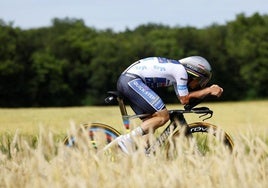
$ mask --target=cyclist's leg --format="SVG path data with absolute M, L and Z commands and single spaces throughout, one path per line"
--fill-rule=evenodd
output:
M 148 133 L 150 130 L 154 131 L 159 127 L 165 124 L 169 119 L 169 115 L 164 103 L 160 97 L 141 80 L 140 78 L 121 75 L 118 82 L 118 91 L 122 93 L 130 102 L 130 105 L 136 114 L 153 114 L 148 118 L 144 119 L 142 124 L 127 135 L 124 135 L 119 138 L 125 142 L 133 143 L 132 136 L 141 136 Z
M 154 132 L 154 130 L 166 123 L 169 119 L 169 114 L 162 99 L 150 88 L 144 83 L 141 79 L 134 76 L 132 77 L 124 75 L 121 75 L 121 76 L 118 81 L 118 88 L 117 86 L 118 91 L 122 93 L 130 102 L 130 105 L 133 110 L 136 114 L 151 114 L 153 115 L 148 118 L 142 120 L 144 121 L 141 125 L 142 128 L 145 133 L 148 133 L 151 128 Z
M 151 118 L 147 119 L 144 121 L 143 122 L 140 126 L 141 126 L 145 133 L 148 133 L 151 129 L 153 132 L 157 129 L 166 123 L 169 119 L 169 114 L 167 109 L 165 108 L 162 110 L 158 111 L 153 114 Z

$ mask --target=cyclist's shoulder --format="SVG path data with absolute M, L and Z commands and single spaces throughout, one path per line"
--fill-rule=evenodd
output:
M 177 60 L 164 57 L 156 56 L 154 57 L 149 57 L 141 59 L 140 62 L 148 62 L 146 63 L 150 62 L 167 64 L 170 63 L 175 64 L 179 64 L 181 63 Z
M 138 61 L 143 62 L 154 62 L 158 60 L 157 58 L 159 57 L 145 57 L 147 58 L 143 58 Z

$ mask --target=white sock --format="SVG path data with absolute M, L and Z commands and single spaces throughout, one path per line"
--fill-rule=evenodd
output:
M 131 137 L 142 136 L 144 135 L 144 132 L 141 127 L 138 127 L 136 128 L 129 133 L 125 135 L 123 135 L 124 139 L 128 140 L 129 142 L 133 142 L 133 138 Z
M 140 126 L 136 128 L 130 132 L 131 136 L 143 136 L 144 134 L 144 132 Z

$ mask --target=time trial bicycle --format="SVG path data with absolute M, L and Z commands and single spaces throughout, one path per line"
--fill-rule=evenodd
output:
M 156 152 L 160 148 L 164 148 L 166 154 L 173 157 L 177 153 L 176 146 L 179 138 L 183 138 L 193 146 L 198 153 L 204 155 L 209 152 L 213 152 L 217 146 L 223 147 L 232 152 L 234 145 L 233 141 L 228 133 L 215 125 L 205 122 L 204 121 L 212 117 L 214 112 L 207 107 L 194 107 L 201 102 L 200 101 L 189 105 L 184 106 L 184 109 L 178 110 L 169 110 L 170 120 L 165 128 L 148 147 L 144 148 L 146 154 L 151 154 Z M 100 123 L 92 123 L 88 124 L 84 124 L 80 129 L 81 131 L 86 133 L 89 147 L 98 152 L 100 151 L 107 150 L 107 145 L 112 145 L 111 142 L 121 135 L 121 132 L 109 125 Z M 128 133 L 131 129 L 130 123 L 132 119 L 143 118 L 150 115 L 149 114 L 133 115 L 129 115 L 126 108 L 123 97 L 116 91 L 110 91 L 107 98 L 105 100 L 106 103 L 110 104 L 115 102 L 118 103 L 123 122 L 124 128 Z M 199 114 L 199 118 L 203 118 L 203 121 L 188 124 L 185 118 L 185 114 Z M 65 145 L 72 147 L 77 145 L 78 136 L 70 135 L 64 139 Z M 119 145 L 116 150 L 120 150 Z

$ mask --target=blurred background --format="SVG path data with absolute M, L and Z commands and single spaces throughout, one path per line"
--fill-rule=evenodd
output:
M 250 1 L 242 0 L 211 1 L 207 0 L 172 0 L 168 1 L 160 0 L 133 1 L 127 0 L 103 1 L 97 0 L 44 0 L 40 1 L 26 0 L 0 0 L 0 107 L 33 107 L 103 105 L 107 90 L 116 90 L 116 81 L 122 71 L 132 63 L 139 59 L 152 56 L 160 56 L 174 59 L 178 59 L 192 55 L 199 55 L 204 57 L 211 63 L 213 70 L 213 77 L 211 83 L 216 83 L 224 88 L 224 94 L 219 101 L 233 101 L 267 99 L 268 95 L 267 87 L 268 59 L 268 4 L 261 0 Z M 166 103 L 179 103 L 172 88 L 159 90 Z

